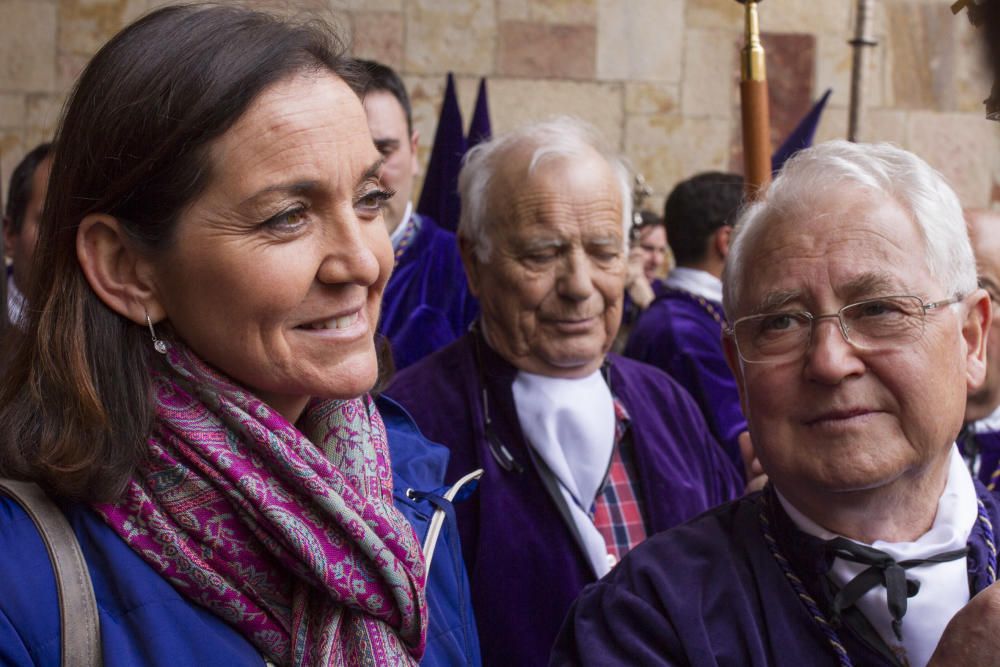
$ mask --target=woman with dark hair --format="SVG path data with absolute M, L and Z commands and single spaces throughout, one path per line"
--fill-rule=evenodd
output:
M 37 268 L 29 278 L 27 330 L 8 340 L 7 379 L 0 390 L 0 475 L 36 482 L 56 500 L 79 541 L 96 594 L 105 665 L 214 664 L 353 665 L 460 664 L 479 661 L 464 572 L 455 544 L 440 547 L 429 576 L 420 540 L 438 499 L 413 490 L 440 488 L 448 454 L 422 437 L 399 406 L 368 397 L 379 372 L 374 332 L 393 257 L 382 216 L 381 159 L 371 140 L 352 68 L 327 30 L 233 7 L 170 7 L 152 13 L 122 31 L 95 55 L 76 85 L 57 134 L 49 191 L 39 235 Z M 60 663 L 60 613 L 53 574 L 38 532 L 18 504 L 0 498 L 0 664 L 51 665 Z

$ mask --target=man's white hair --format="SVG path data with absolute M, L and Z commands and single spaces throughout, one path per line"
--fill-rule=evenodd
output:
M 559 116 L 548 120 L 527 124 L 474 147 L 465 156 L 458 181 L 461 209 L 458 234 L 473 243 L 480 261 L 488 262 L 492 249 L 492 241 L 489 227 L 500 215 L 491 202 L 503 201 L 492 197 L 491 189 L 497 172 L 516 150 L 534 148 L 526 171 L 529 176 L 542 164 L 550 161 L 578 159 L 594 151 L 605 159 L 615 176 L 621 191 L 623 236 L 626 244 L 632 223 L 632 193 L 630 172 L 623 158 L 608 148 L 596 128 L 582 120 L 567 116 Z
M 925 243 L 924 259 L 931 274 L 951 296 L 968 294 L 977 288 L 976 266 L 959 200 L 942 176 L 916 155 L 888 143 L 861 144 L 838 140 L 824 143 L 798 153 L 788 161 L 760 200 L 749 204 L 740 214 L 732 235 L 724 272 L 724 310 L 731 321 L 738 315 L 737 307 L 743 287 L 747 262 L 754 260 L 746 254 L 774 221 L 807 216 L 818 201 L 832 192 L 857 187 L 889 197 L 898 203 L 917 224 Z

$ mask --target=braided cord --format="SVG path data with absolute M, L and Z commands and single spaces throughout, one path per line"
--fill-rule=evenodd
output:
M 987 488 L 988 491 L 995 491 L 997 484 L 1000 479 L 1000 465 L 991 475 Z
M 981 499 L 977 499 L 978 507 L 978 518 L 983 529 L 985 541 L 988 548 L 989 554 L 987 565 L 987 571 L 989 575 L 989 584 L 996 582 L 997 556 L 993 527 L 984 504 Z M 996 478 L 996 473 L 994 473 L 994 481 Z
M 770 506 L 765 493 L 760 495 L 758 516 L 764 538 L 771 554 L 777 563 L 799 599 L 806 608 L 810 616 L 826 637 L 827 641 L 837 656 L 839 664 L 843 667 L 852 667 L 852 662 L 836 631 L 826 618 L 811 595 L 806 590 L 800 578 L 794 573 L 789 562 L 781 552 L 772 533 L 767 511 Z

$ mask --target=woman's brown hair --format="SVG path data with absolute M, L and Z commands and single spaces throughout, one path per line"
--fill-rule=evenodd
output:
M 96 212 L 113 216 L 139 246 L 153 255 L 168 245 L 180 212 L 201 193 L 212 175 L 207 148 L 232 126 L 266 87 L 304 70 L 329 70 L 359 90 L 356 68 L 344 57 L 342 44 L 323 23 L 297 23 L 238 7 L 187 5 L 160 9 L 135 22 L 110 40 L 89 63 L 70 96 L 56 137 L 53 164 L 31 278 L 25 294 L 29 305 L 25 332 L 9 330 L 4 341 L 6 377 L 0 392 L 0 475 L 34 480 L 58 496 L 85 501 L 112 500 L 120 493 L 144 451 L 154 417 L 148 366 L 151 348 L 148 331 L 109 309 L 93 292 L 81 271 L 76 252 L 76 232 L 83 217 Z

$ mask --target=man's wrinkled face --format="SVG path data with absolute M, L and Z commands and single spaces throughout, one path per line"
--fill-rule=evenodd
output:
M 491 214 L 496 216 L 485 233 L 491 234 L 492 252 L 487 261 L 482 261 L 471 247 L 463 243 L 463 255 L 473 291 L 480 300 L 484 330 L 490 345 L 511 364 L 525 371 L 556 377 L 584 377 L 600 367 L 616 333 L 621 315 L 625 275 L 622 194 L 612 169 L 596 151 L 577 158 L 557 158 L 542 162 L 528 175 L 529 151 L 522 151 L 506 158 L 489 192 Z
M 978 291 L 958 304 L 927 311 L 923 333 L 917 340 L 875 352 L 859 350 L 845 340 L 834 318 L 816 320 L 808 347 L 801 358 L 777 363 L 738 363 L 731 339 L 726 339 L 727 354 L 736 371 L 756 453 L 774 484 L 792 498 L 816 498 L 828 493 L 873 489 L 911 483 L 912 477 L 945 464 L 949 449 L 962 423 L 966 390 L 981 379 L 982 292 Z M 775 221 L 749 241 L 734 319 L 757 312 L 808 311 L 816 315 L 835 313 L 843 306 L 870 298 L 892 295 L 915 295 L 927 303 L 951 296 L 926 267 L 924 240 L 917 225 L 895 200 L 855 188 L 827 196 L 787 217 Z

